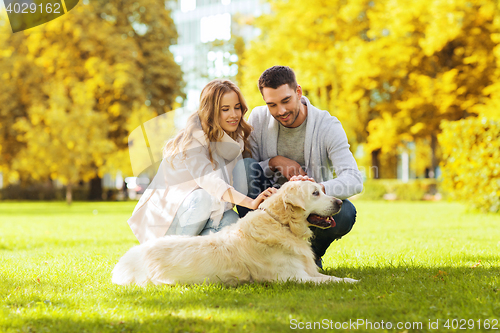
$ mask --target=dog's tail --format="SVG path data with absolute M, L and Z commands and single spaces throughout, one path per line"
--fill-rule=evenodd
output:
M 140 245 L 132 248 L 122 257 L 114 268 L 112 272 L 112 282 L 119 285 L 125 285 L 135 283 L 139 285 L 144 285 L 148 282 L 147 271 L 144 264 L 144 245 Z

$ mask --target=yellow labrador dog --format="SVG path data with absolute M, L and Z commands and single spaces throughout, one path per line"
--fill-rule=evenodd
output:
M 246 282 L 263 281 L 288 281 L 324 283 L 333 282 L 357 282 L 357 280 L 342 278 L 321 274 L 317 271 L 309 241 L 312 235 L 309 225 L 324 228 L 332 227 L 335 223 L 332 216 L 340 211 L 341 200 L 325 195 L 318 184 L 310 181 L 292 181 L 285 184 L 273 195 L 262 203 L 258 210 L 249 213 L 233 225 L 227 227 L 217 233 L 206 236 L 189 237 L 185 236 L 168 236 L 146 242 L 129 250 L 119 261 L 112 272 L 112 282 L 120 285 L 133 284 L 144 285 L 148 283 L 159 284 L 180 284 L 223 283 L 233 285 Z

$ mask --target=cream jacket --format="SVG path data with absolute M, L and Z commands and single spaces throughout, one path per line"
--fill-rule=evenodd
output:
M 201 188 L 207 191 L 212 197 L 211 218 L 214 222 L 214 226 L 218 225 L 225 210 L 232 209 L 233 204 L 223 201 L 222 196 L 232 185 L 232 172 L 236 164 L 242 157 L 244 145 L 241 139 L 237 142 L 233 140 L 225 133 L 221 141 L 209 143 L 207 137 L 200 128 L 193 133 L 194 139 L 186 150 L 186 158 L 182 159 L 182 152 L 173 158 L 173 166 L 164 158 L 153 180 L 144 193 L 136 206 L 128 223 L 140 243 L 164 236 L 171 224 L 179 207 L 186 197 L 193 191 Z M 209 158 L 208 149 L 209 145 L 212 152 L 212 157 L 216 163 L 215 171 Z

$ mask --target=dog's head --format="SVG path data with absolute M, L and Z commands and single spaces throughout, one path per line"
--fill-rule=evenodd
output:
M 267 210 L 271 210 L 276 216 L 278 216 L 283 224 L 289 223 L 291 231 L 300 236 L 304 236 L 308 238 L 311 236 L 308 226 L 311 225 L 317 227 L 326 229 L 335 226 L 335 221 L 332 216 L 339 212 L 342 204 L 341 200 L 324 194 L 319 184 L 309 181 L 292 181 L 284 184 L 275 195 L 262 203 L 261 207 Z

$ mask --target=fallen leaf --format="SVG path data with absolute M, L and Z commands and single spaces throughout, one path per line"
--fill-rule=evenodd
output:
M 439 270 L 437 274 L 434 276 L 432 277 L 436 279 L 437 278 L 438 278 L 444 281 L 444 280 L 443 276 L 447 276 L 448 274 L 447 272 Z
M 475 268 L 481 265 L 481 260 L 479 260 L 478 263 L 475 264 L 471 266 L 471 268 Z

